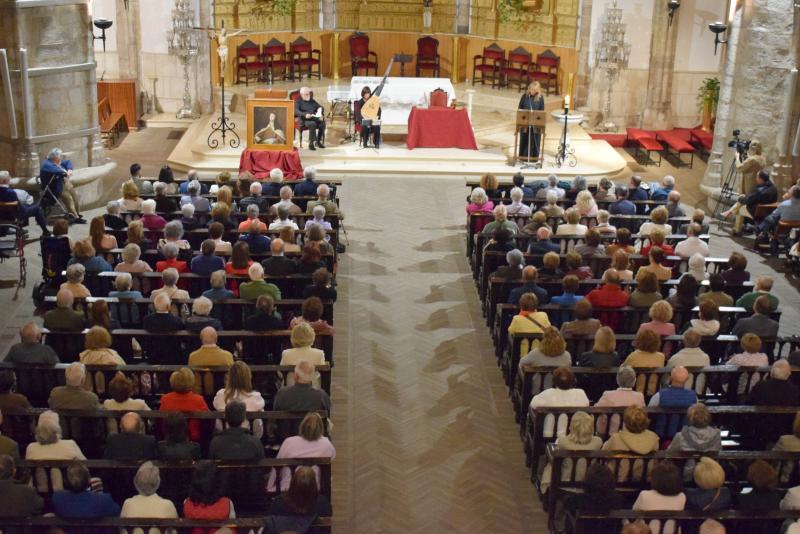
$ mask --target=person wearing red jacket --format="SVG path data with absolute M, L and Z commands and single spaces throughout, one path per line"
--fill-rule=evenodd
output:
M 620 282 L 620 277 L 617 269 L 609 268 L 604 274 L 603 279 L 605 284 L 600 287 L 589 292 L 586 298 L 596 308 L 617 308 L 627 306 L 629 299 L 629 294 L 621 289 Z

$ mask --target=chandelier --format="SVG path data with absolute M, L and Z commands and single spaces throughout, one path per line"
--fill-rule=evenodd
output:
M 172 29 L 167 31 L 168 50 L 170 55 L 176 56 L 182 62 L 184 74 L 184 86 L 183 105 L 176 115 L 177 118 L 197 118 L 192 108 L 192 100 L 190 88 L 189 63 L 198 53 L 199 48 L 197 32 L 194 28 L 195 22 L 195 14 L 191 6 L 190 0 L 175 0 L 175 5 L 172 11 Z
M 601 26 L 601 34 L 595 50 L 595 66 L 604 72 L 608 85 L 604 113 L 604 121 L 601 130 L 606 131 L 617 131 L 617 126 L 611 119 L 611 108 L 612 94 L 614 85 L 619 79 L 621 71 L 627 68 L 631 50 L 631 45 L 625 42 L 626 25 L 622 20 L 622 9 L 617 6 L 617 0 L 613 0 L 611 4 L 606 6 L 605 14 Z

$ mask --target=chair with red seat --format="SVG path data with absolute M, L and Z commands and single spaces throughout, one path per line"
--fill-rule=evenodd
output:
M 440 56 L 438 52 L 439 41 L 431 36 L 426 36 L 417 40 L 416 69 L 416 76 L 419 77 L 422 70 L 433 70 L 433 77 L 440 77 Z
M 560 66 L 560 57 L 556 55 L 549 49 L 538 55 L 533 69 L 531 73 L 531 79 L 538 81 L 545 87 L 547 96 L 550 92 L 551 85 L 555 85 L 555 94 L 559 94 L 558 74 Z
M 295 41 L 290 44 L 289 52 L 292 57 L 294 70 L 300 75 L 301 81 L 304 72 L 308 78 L 315 76 L 321 80 L 321 53 L 319 49 L 313 49 L 311 42 L 300 36 Z
M 473 58 L 472 85 L 478 80 L 483 85 L 487 80 L 491 82 L 492 87 L 496 86 L 500 80 L 500 69 L 504 62 L 505 58 L 505 51 L 494 42 L 489 46 L 484 48 L 482 54 L 476 55 Z M 477 78 L 477 74 L 480 74 L 480 79 Z
M 237 55 L 236 84 L 240 83 L 240 74 L 243 69 L 245 73 L 245 82 L 248 86 L 251 74 L 255 74 L 257 80 L 262 79 L 267 65 L 263 58 L 260 47 L 251 40 L 247 40 L 237 47 Z
M 378 62 L 377 54 L 369 50 L 369 38 L 366 34 L 360 33 L 355 33 L 349 37 L 352 76 L 357 76 L 359 70 L 364 69 L 365 75 L 369 75 L 369 71 L 373 70 L 373 75 L 377 76 Z
M 521 91 L 530 83 L 532 64 L 533 66 L 532 54 L 523 48 L 519 47 L 510 52 L 507 59 L 500 70 L 501 78 L 504 85 L 511 86 L 515 83 Z
M 285 44 L 275 38 L 266 43 L 263 48 L 263 58 L 269 78 L 270 82 L 274 81 L 279 75 L 282 80 L 293 79 L 293 64 L 291 55 L 287 52 Z
M 448 105 L 449 96 L 447 92 L 440 88 L 437 88 L 430 93 L 429 102 L 429 108 L 440 107 L 447 107 Z

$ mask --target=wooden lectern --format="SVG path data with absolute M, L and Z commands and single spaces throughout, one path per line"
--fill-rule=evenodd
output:
M 542 157 L 546 118 L 546 111 L 534 110 L 517 110 L 516 115 L 516 124 L 514 150 L 514 164 L 522 160 L 529 162 L 532 161 L 539 161 Z M 527 136 L 530 146 L 528 152 L 530 154 L 530 149 L 533 145 L 533 136 L 537 136 L 540 140 L 539 145 L 539 157 L 529 157 L 519 156 L 519 148 L 520 132 L 530 127 L 531 135 Z

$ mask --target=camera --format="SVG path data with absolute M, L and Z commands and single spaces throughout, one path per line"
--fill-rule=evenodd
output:
M 744 159 L 751 144 L 751 140 L 744 140 L 739 137 L 741 133 L 739 129 L 735 129 L 732 133 L 733 139 L 728 142 L 728 147 L 734 148 L 739 155 L 740 159 Z

